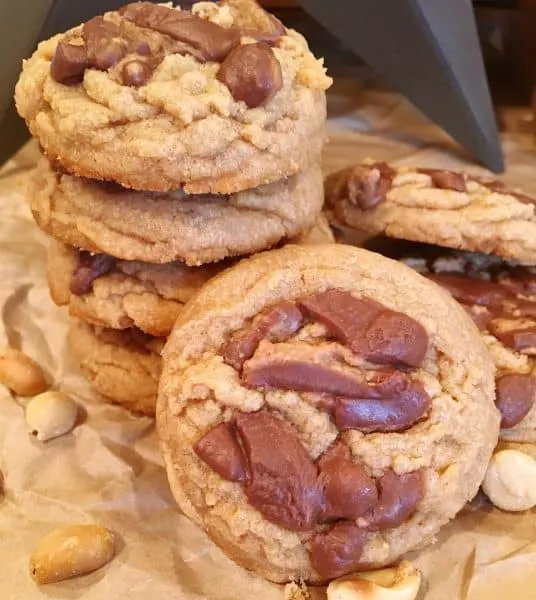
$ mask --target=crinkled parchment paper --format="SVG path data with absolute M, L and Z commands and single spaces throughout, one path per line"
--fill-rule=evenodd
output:
M 167 484 L 152 420 L 133 416 L 122 409 L 104 404 L 79 375 L 65 345 L 66 315 L 49 300 L 45 278 L 47 237 L 35 227 L 23 198 L 23 184 L 36 158 L 36 145 L 29 145 L 0 172 L 0 346 L 8 343 L 27 352 L 45 367 L 52 381 L 86 408 L 84 421 L 69 435 L 41 445 L 27 434 L 22 405 L 0 386 L 0 468 L 4 477 L 5 494 L 0 503 L 0 600 L 68 599 L 103 600 L 158 600 L 206 598 L 216 600 L 283 600 L 283 588 L 268 583 L 232 564 L 202 533 L 176 510 Z M 411 558 L 425 572 L 427 600 L 534 600 L 536 596 L 536 519 L 534 514 L 508 515 L 495 510 L 480 497 L 441 533 L 435 545 Z M 462 167 L 481 172 L 440 130 L 430 124 L 397 95 L 381 90 L 373 91 L 342 80 L 330 96 L 330 143 L 325 160 L 326 172 L 340 168 L 365 157 L 449 168 Z M 95 522 L 113 529 L 121 538 L 119 553 L 107 567 L 82 578 L 38 588 L 29 577 L 28 560 L 32 548 L 43 535 L 58 525 Z M 532 137 L 516 130 L 525 125 L 519 112 L 505 112 L 500 118 L 508 132 L 502 137 L 509 164 L 506 179 L 536 193 L 535 154 Z M 323 598 L 323 590 L 315 590 L 314 597 Z

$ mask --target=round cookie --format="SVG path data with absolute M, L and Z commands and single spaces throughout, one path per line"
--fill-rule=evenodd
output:
M 326 199 L 334 224 L 339 223 L 373 235 L 382 234 L 390 237 L 441 245 L 446 247 L 493 254 L 526 262 L 536 262 L 536 230 L 535 199 L 517 190 L 511 190 L 498 180 L 481 178 L 458 172 L 410 167 L 397 167 L 383 163 L 366 162 L 329 176 L 325 181 Z
M 536 268 L 517 265 L 505 261 L 496 256 L 449 250 L 437 247 L 393 241 L 386 245 L 381 239 L 373 243 L 374 248 L 412 267 L 449 291 L 463 306 L 479 328 L 496 368 L 496 403 L 502 415 L 500 439 L 507 441 L 536 443 Z
M 133 260 L 154 263 L 167 263 L 180 260 L 190 266 L 219 261 L 229 257 L 249 254 L 274 246 L 283 240 L 295 237 L 313 226 L 323 204 L 322 173 L 318 165 L 287 180 L 228 196 L 188 196 L 181 192 L 162 194 L 129 191 L 59 173 L 53 170 L 48 161 L 42 159 L 28 182 L 27 198 L 38 225 L 55 238 L 65 243 L 91 252 L 108 254 L 124 260 Z
M 85 378 L 92 383 L 96 390 L 106 398 L 131 410 L 150 416 L 154 416 L 161 365 L 161 353 L 164 342 L 162 338 L 152 338 L 135 329 L 120 331 L 92 326 L 79 319 L 71 318 L 68 339 L 69 346 L 80 366 L 81 371 Z
M 286 29 L 252 0 L 226 0 L 220 3 L 200 2 L 188 11 L 148 2 L 135 2 L 42 43 L 32 57 L 26 60 L 15 92 L 16 107 L 48 157 L 76 176 L 117 182 L 128 188 L 166 192 L 183 187 L 187 193 L 233 193 L 289 177 L 318 160 L 324 140 L 326 109 L 325 91 L 331 83 L 321 61 L 315 59 L 301 34 Z
M 157 411 L 157 424 L 171 487 L 179 506 L 236 562 L 275 582 L 302 580 L 318 583 L 353 571 L 391 563 L 407 552 L 431 542 L 436 534 L 477 492 L 498 437 L 499 414 L 494 405 L 493 365 L 478 331 L 461 307 L 445 292 L 405 266 L 375 254 L 345 245 L 307 247 L 291 246 L 252 257 L 212 279 L 181 313 L 165 348 Z

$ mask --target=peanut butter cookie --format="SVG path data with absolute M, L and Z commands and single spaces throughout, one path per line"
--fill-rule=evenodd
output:
M 183 310 L 165 348 L 157 412 L 157 424 L 172 490 L 182 510 L 200 525 L 229 556 L 243 566 L 277 582 L 296 580 L 322 582 L 350 572 L 393 563 L 403 554 L 431 542 L 436 534 L 477 492 L 499 433 L 499 413 L 494 404 L 494 367 L 477 329 L 460 305 L 438 287 L 404 265 L 369 252 L 343 245 L 307 247 L 289 246 L 247 259 L 209 281 Z
M 188 196 L 181 191 L 164 194 L 131 191 L 78 178 L 55 171 L 46 160 L 42 159 L 28 184 L 27 198 L 35 218 L 40 227 L 57 239 L 65 243 L 91 252 L 108 254 L 120 259 L 157 263 L 167 263 L 179 260 L 190 266 L 197 266 L 270 248 L 283 240 L 295 237 L 312 228 L 323 205 L 322 173 L 318 165 L 287 180 L 228 196 Z
M 82 374 L 92 383 L 96 390 L 106 398 L 131 410 L 154 417 L 157 392 L 161 368 L 161 352 L 164 340 L 149 336 L 134 328 L 122 331 L 92 326 L 79 319 L 71 318 L 68 341 L 71 349 L 80 366 Z
M 334 222 L 371 234 L 383 234 L 390 237 L 429 243 L 452 248 L 493 254 L 526 262 L 536 262 L 536 199 L 518 190 L 511 190 L 498 180 L 480 178 L 459 172 L 409 167 L 397 167 L 383 163 L 366 162 L 329 176 L 326 180 L 326 201 Z
M 15 94 L 17 108 L 48 157 L 76 176 L 117 182 L 128 188 L 166 192 L 182 188 L 188 193 L 232 193 L 270 183 L 292 175 L 318 161 L 323 143 L 326 111 L 325 91 L 331 83 L 321 62 L 315 59 L 301 34 L 287 29 L 252 0 L 225 0 L 219 3 L 200 2 L 188 10 L 145 2 L 130 3 L 118 11 L 108 13 L 40 44 L 33 56 L 26 61 Z

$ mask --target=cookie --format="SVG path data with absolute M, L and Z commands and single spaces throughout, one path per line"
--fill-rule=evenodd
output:
M 393 242 L 386 247 L 375 243 L 375 248 L 390 256 L 398 258 L 447 290 L 460 302 L 479 328 L 496 366 L 496 404 L 502 414 L 500 439 L 507 441 L 536 443 L 536 268 L 517 265 L 495 256 L 449 250 L 437 247 Z
M 185 304 L 199 289 L 202 285 L 217 273 L 231 265 L 231 261 L 197 267 L 189 267 L 179 262 L 162 265 L 115 259 L 109 255 L 92 254 L 53 240 L 49 249 L 47 274 L 50 292 L 55 303 L 60 306 L 68 306 L 70 314 L 94 325 L 118 329 L 137 328 L 152 336 L 168 336 L 179 313 Z M 294 241 L 298 244 L 309 245 L 334 242 L 333 235 L 325 217 L 320 214 L 314 227 Z
M 476 494 L 499 433 L 499 414 L 494 404 L 494 367 L 477 329 L 461 307 L 441 289 L 404 265 L 360 249 L 336 244 L 311 249 L 292 245 L 247 259 L 209 281 L 182 312 L 164 350 L 156 421 L 172 490 L 179 505 L 233 560 L 273 581 L 303 580 L 318 583 L 355 571 L 392 563 L 405 553 L 431 542 L 435 534 Z
M 318 165 L 289 179 L 229 196 L 187 196 L 181 191 L 165 194 L 134 192 L 58 173 L 43 158 L 28 183 L 27 198 L 35 218 L 42 229 L 64 243 L 92 252 L 108 254 L 121 259 L 157 263 L 167 263 L 180 260 L 193 267 L 266 249 L 286 239 L 295 237 L 313 226 L 323 204 L 322 173 Z
M 226 0 L 220 3 L 200 2 L 189 11 L 138 1 L 41 43 L 32 57 L 25 61 L 15 95 L 17 109 L 48 156 L 76 176 L 117 182 L 127 188 L 165 192 L 183 188 L 188 193 L 233 193 L 289 177 L 318 160 L 324 140 L 326 109 L 325 91 L 331 83 L 321 61 L 314 59 L 303 36 L 286 28 L 251 0 Z
M 80 366 L 81 371 L 85 378 L 90 381 L 98 392 L 111 401 L 131 410 L 149 416 L 154 416 L 158 385 L 161 369 L 161 352 L 164 341 L 160 338 L 152 338 L 135 329 L 120 331 L 92 326 L 79 319 L 71 318 L 68 338 L 69 346 Z
M 498 180 L 480 178 L 463 173 L 442 170 L 392 166 L 385 163 L 364 163 L 329 176 L 326 180 L 326 200 L 334 222 L 371 234 L 383 234 L 390 237 L 429 243 L 452 248 L 493 254 L 526 262 L 536 262 L 536 230 L 535 199 L 518 190 L 511 190 Z

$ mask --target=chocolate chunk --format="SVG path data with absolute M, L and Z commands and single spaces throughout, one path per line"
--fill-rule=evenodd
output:
M 466 179 L 463 173 L 459 173 L 452 171 L 420 168 L 417 172 L 428 175 L 431 179 L 433 186 L 440 189 L 467 193 Z
M 378 498 L 374 479 L 369 475 L 363 465 L 352 461 L 350 451 L 347 445 L 340 440 L 335 442 L 317 462 L 320 472 L 320 481 L 324 491 L 324 507 L 320 518 L 324 521 L 328 521 L 340 519 L 356 519 L 363 516 L 372 509 Z
M 266 43 L 257 43 L 239 46 L 233 49 L 223 62 L 217 74 L 217 79 L 229 88 L 231 94 L 236 101 L 244 101 L 249 108 L 254 108 L 262 105 L 269 101 L 282 87 L 283 81 L 281 67 L 271 48 Z
M 127 52 L 126 44 L 121 39 L 121 33 L 119 27 L 114 23 L 105 20 L 103 17 L 99 16 L 92 19 L 83 25 L 82 36 L 85 42 L 88 55 L 90 60 L 91 66 L 99 70 L 106 71 L 120 62 Z
M 462 306 L 466 311 L 480 331 L 486 331 L 488 327 L 492 314 L 489 310 L 484 307 L 462 304 Z
M 70 290 L 73 294 L 81 296 L 90 293 L 92 289 L 93 282 L 97 279 L 109 273 L 115 269 L 116 260 L 110 256 L 102 254 L 97 254 L 93 255 L 88 252 L 83 251 L 79 251 L 78 261 L 71 278 Z
M 348 200 L 351 204 L 358 206 L 361 210 L 369 210 L 374 208 L 385 201 L 387 194 L 391 188 L 392 182 L 397 172 L 384 162 L 379 162 L 368 165 L 357 165 L 343 174 L 341 182 L 338 187 L 337 195 L 339 198 L 343 197 Z
M 123 7 L 119 12 L 123 17 L 139 26 L 159 32 L 187 45 L 197 52 L 204 60 L 209 61 L 221 62 L 240 42 L 240 32 L 235 29 L 227 29 L 210 21 L 201 18 L 187 11 L 181 11 L 160 5 L 156 5 L 149 2 L 137 2 Z
M 536 394 L 536 378 L 529 374 L 509 374 L 497 378 L 496 383 L 496 405 L 501 414 L 501 428 L 512 428 L 523 420 L 531 409 L 534 403 Z
M 513 296 L 509 290 L 497 283 L 481 279 L 472 278 L 462 275 L 443 273 L 441 274 L 426 274 L 427 277 L 450 292 L 455 299 L 465 304 L 475 304 L 489 307 L 490 306 L 501 302 L 505 299 Z
M 381 364 L 404 364 L 410 366 L 418 366 L 422 363 L 428 347 L 428 337 L 424 328 L 413 319 L 402 313 L 393 311 L 368 298 L 357 299 L 348 292 L 340 290 L 331 290 L 301 299 L 297 302 L 308 315 L 324 324 L 332 336 L 348 345 L 352 351 L 368 360 Z
M 325 533 L 318 533 L 311 538 L 309 551 L 311 564 L 321 577 L 328 579 L 333 579 L 347 574 L 358 568 L 363 548 L 367 537 L 367 532 L 351 522 L 341 522 L 336 524 Z
M 365 433 L 380 432 L 384 433 L 391 432 L 404 431 L 422 419 L 430 410 L 431 402 L 429 397 L 422 385 L 418 382 L 411 382 L 408 386 L 390 399 L 348 398 L 337 398 L 334 413 L 334 420 L 339 430 L 356 429 Z
M 51 75 L 54 80 L 65 85 L 76 85 L 83 81 L 85 71 L 89 66 L 89 58 L 85 47 L 70 44 L 61 40 L 57 46 L 51 64 Z
M 245 482 L 247 479 L 247 466 L 245 457 L 239 445 L 234 432 L 233 426 L 228 423 L 222 423 L 211 430 L 195 443 L 194 450 L 199 457 L 223 478 L 230 481 L 239 482 Z
M 531 349 L 536 349 L 536 325 L 528 327 L 522 328 L 503 329 L 500 324 L 502 320 L 492 320 L 489 325 L 489 331 L 506 346 L 518 352 L 522 352 Z
M 527 269 L 523 267 L 513 267 L 509 269 L 501 272 L 496 275 L 496 281 L 516 294 L 536 295 L 536 275 L 532 273 Z
M 275 341 L 283 341 L 298 331 L 303 323 L 303 315 L 297 306 L 290 302 L 282 302 L 261 312 L 249 326 L 234 333 L 222 352 L 225 362 L 240 371 L 245 361 L 252 357 L 261 340 L 266 338 Z
M 396 528 L 409 518 L 414 512 L 419 502 L 424 496 L 424 480 L 422 471 L 417 471 L 399 476 L 389 469 L 377 482 L 379 494 L 379 501 L 372 514 L 371 523 L 371 528 L 380 530 Z
M 155 62 L 141 59 L 133 59 L 128 61 L 122 66 L 121 73 L 121 78 L 123 85 L 138 87 L 144 86 L 152 76 L 157 66 Z
M 314 528 L 322 505 L 322 494 L 317 478 L 317 469 L 295 431 L 289 424 L 266 411 L 253 413 L 239 413 L 236 419 L 236 427 L 246 454 L 249 467 L 250 478 L 245 487 L 246 496 L 251 505 L 261 512 L 267 520 L 292 531 L 308 531 Z

